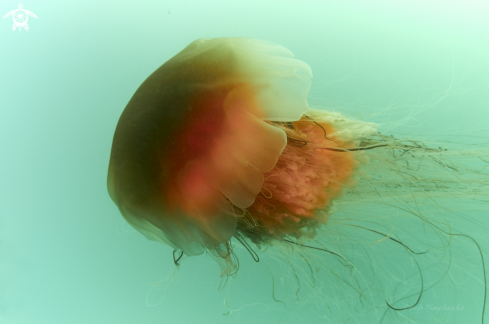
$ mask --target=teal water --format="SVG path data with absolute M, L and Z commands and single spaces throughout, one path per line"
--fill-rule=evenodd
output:
M 326 258 L 317 261 L 326 271 L 315 279 L 316 290 L 303 288 L 307 298 L 295 300 L 297 283 L 287 258 L 260 251 L 261 263 L 255 263 L 244 250 L 237 250 L 242 264 L 237 277 L 220 290 L 219 268 L 211 258 L 203 256 L 186 259 L 175 276 L 170 247 L 147 240 L 126 223 L 106 192 L 106 175 L 113 132 L 121 112 L 136 89 L 149 74 L 193 40 L 202 37 L 242 36 L 269 40 L 283 45 L 312 67 L 314 77 L 308 103 L 381 124 L 380 130 L 402 136 L 472 143 L 481 148 L 489 146 L 489 4 L 481 1 L 261 1 L 143 1 L 134 2 L 62 1 L 23 2 L 24 9 L 32 11 L 38 18 L 28 18 L 29 31 L 12 31 L 12 17 L 0 19 L 0 318 L 0 322 L 9 324 L 54 323 L 390 323 L 398 322 L 421 323 L 480 323 L 483 300 L 483 280 L 480 256 L 471 240 L 455 242 L 451 268 L 435 288 L 430 286 L 417 308 L 392 315 L 382 299 L 372 307 L 352 289 L 344 295 L 345 287 L 334 281 L 336 271 L 349 272 Z M 454 228 L 475 238 L 488 261 L 488 203 L 472 201 L 470 197 L 456 207 L 471 216 L 472 224 L 454 216 L 447 216 Z M 6 1 L 0 3 L 1 16 L 17 8 L 18 2 Z M 379 260 L 392 258 L 387 249 L 373 253 Z M 392 288 L 386 288 L 385 299 L 391 298 Z M 407 280 L 408 274 L 399 273 L 399 281 Z M 441 200 L 449 209 L 454 202 Z

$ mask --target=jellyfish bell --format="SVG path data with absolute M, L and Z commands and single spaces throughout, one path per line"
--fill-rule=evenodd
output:
M 198 39 L 156 70 L 142 83 L 125 108 L 116 127 L 109 164 L 108 189 L 110 196 L 128 222 L 148 238 L 165 243 L 189 256 L 202 254 L 206 249 L 219 260 L 225 274 L 231 273 L 236 266 L 230 258 L 229 240 L 236 232 L 240 218 L 244 218 L 249 207 L 253 206 L 266 181 L 264 176 L 275 167 L 287 144 L 287 129 L 273 124 L 299 121 L 308 109 L 306 97 L 311 84 L 311 69 L 307 64 L 294 58 L 290 51 L 272 42 L 242 38 Z M 264 206 L 257 206 L 255 210 L 263 210 Z

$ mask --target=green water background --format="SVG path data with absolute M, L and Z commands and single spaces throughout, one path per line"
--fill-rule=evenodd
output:
M 141 82 L 160 65 L 196 38 L 240 36 L 270 40 L 286 47 L 312 67 L 314 76 L 309 102 L 381 123 L 381 129 L 416 136 L 458 138 L 465 141 L 475 140 L 487 146 L 489 114 L 489 6 L 487 1 L 271 1 L 87 1 L 27 1 L 22 4 L 39 18 L 29 18 L 30 31 L 11 31 L 11 16 L 0 21 L 0 324 L 61 323 L 328 323 L 319 309 L 301 312 L 298 305 L 274 305 L 268 269 L 275 265 L 255 264 L 246 254 L 242 255 L 242 268 L 233 287 L 232 308 L 247 306 L 226 316 L 223 303 L 228 290 L 217 291 L 220 281 L 218 268 L 210 258 L 200 257 L 187 260 L 180 276 L 180 282 L 164 290 L 150 291 L 150 284 L 164 279 L 174 269 L 170 248 L 147 240 L 125 223 L 106 191 L 106 175 L 112 137 L 120 113 Z M 456 302 L 481 303 L 480 274 L 469 285 L 459 284 Z M 481 305 L 473 305 L 470 312 L 442 316 L 449 323 L 478 323 Z M 467 227 L 487 251 L 487 227 Z M 19 6 L 16 1 L 2 1 L 0 7 L 1 16 Z M 361 323 L 363 318 L 343 313 L 343 323 Z M 480 212 L 480 218 L 487 226 L 487 213 Z M 421 316 L 415 322 L 430 322 Z

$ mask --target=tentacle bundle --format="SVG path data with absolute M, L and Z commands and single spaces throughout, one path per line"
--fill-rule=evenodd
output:
M 333 200 L 341 196 L 345 187 L 351 187 L 355 185 L 353 174 L 359 163 L 349 149 L 356 149 L 360 136 L 367 136 L 376 131 L 376 124 L 357 121 L 350 121 L 339 114 L 318 110 L 311 110 L 298 121 L 289 123 L 273 123 L 279 128 L 286 132 L 288 140 L 287 144 L 274 169 L 266 173 L 263 187 L 254 204 L 248 208 L 248 216 L 240 220 L 240 229 L 256 243 L 265 243 L 273 239 L 281 240 L 288 235 L 297 238 L 306 237 L 313 238 L 317 227 L 325 224 L 328 216 L 329 203 Z

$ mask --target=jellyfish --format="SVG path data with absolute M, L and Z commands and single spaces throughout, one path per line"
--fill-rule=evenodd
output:
M 421 141 L 399 139 L 379 133 L 377 124 L 351 118 L 337 112 L 311 108 L 306 100 L 313 76 L 309 65 L 297 59 L 284 47 L 268 41 L 244 38 L 203 38 L 193 42 L 154 71 L 138 88 L 121 115 L 115 131 L 110 158 L 107 183 L 109 195 L 127 222 L 149 239 L 161 242 L 174 249 L 174 260 L 177 265 L 182 256 L 196 256 L 208 252 L 219 264 L 222 276 L 236 275 L 237 263 L 231 240 L 238 242 L 256 258 L 252 245 L 258 248 L 280 243 L 304 248 L 313 248 L 319 232 L 328 227 L 329 219 L 343 205 L 366 205 L 381 201 L 399 199 L 404 203 L 431 198 L 434 192 L 448 197 L 459 193 L 460 175 L 451 175 L 451 165 L 443 160 L 444 148 L 427 146 Z M 487 191 L 487 174 L 474 172 L 465 181 L 466 191 L 475 192 Z M 377 229 L 369 229 L 358 223 L 349 225 L 365 229 L 412 250 L 401 241 Z M 418 215 L 429 224 L 436 225 Z

